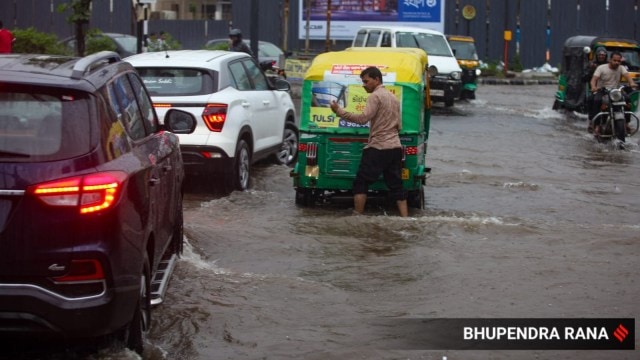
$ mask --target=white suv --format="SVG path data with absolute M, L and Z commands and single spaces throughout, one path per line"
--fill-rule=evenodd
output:
M 198 118 L 198 126 L 192 134 L 180 135 L 180 145 L 187 176 L 197 176 L 209 181 L 221 175 L 226 184 L 238 190 L 246 190 L 249 186 L 251 163 L 270 157 L 278 164 L 290 165 L 296 160 L 298 143 L 298 130 L 295 124 L 296 115 L 294 105 L 289 94 L 290 84 L 284 80 L 269 81 L 255 60 L 245 53 L 207 50 L 182 50 L 178 51 L 152 52 L 134 55 L 125 59 L 137 69 L 149 91 L 158 115 L 162 118 L 168 109 L 175 108 L 188 111 Z

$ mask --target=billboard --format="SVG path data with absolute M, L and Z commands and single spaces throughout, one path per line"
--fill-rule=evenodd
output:
M 360 26 L 369 25 L 400 25 L 421 27 L 439 31 L 444 33 L 444 18 L 445 0 L 300 0 L 299 9 L 301 9 L 299 16 L 299 39 L 306 39 L 308 26 L 308 38 L 314 40 L 327 39 L 327 26 L 329 23 L 329 38 L 336 40 L 352 40 Z M 329 12 L 329 2 L 332 7 Z

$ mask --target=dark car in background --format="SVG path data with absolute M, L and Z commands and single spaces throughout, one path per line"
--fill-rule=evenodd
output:
M 279 68 L 285 69 L 285 60 L 288 55 L 277 46 L 275 44 L 265 41 L 258 41 L 258 55 L 257 60 L 261 63 L 264 61 L 271 61 L 275 62 L 273 65 Z M 205 49 L 216 50 L 228 50 L 229 39 L 222 38 L 218 39 L 208 40 L 204 46 Z M 247 39 L 242 40 L 249 46 L 251 46 L 251 40 Z
M 20 54 L 0 55 L 0 341 L 27 336 L 32 347 L 44 338 L 71 340 L 103 338 L 116 339 L 141 354 L 145 336 L 150 324 L 152 297 L 162 296 L 176 256 L 181 250 L 183 240 L 182 183 L 185 176 L 177 133 L 189 133 L 195 129 L 195 117 L 178 109 L 167 113 L 161 126 L 142 81 L 133 67 L 120 59 L 116 53 L 105 51 L 81 58 L 63 56 Z M 152 290 L 152 279 L 162 285 Z
M 112 47 L 110 50 L 114 51 L 119 54 L 121 58 L 133 55 L 137 53 L 137 37 L 128 34 L 112 33 L 104 33 L 100 32 L 98 33 L 87 34 L 85 41 L 85 53 L 88 54 L 93 53 L 92 48 L 92 43 L 102 42 L 104 40 L 110 42 Z M 74 35 L 59 41 L 69 49 L 71 53 L 75 54 L 77 41 Z M 104 46 L 96 46 L 103 50 Z

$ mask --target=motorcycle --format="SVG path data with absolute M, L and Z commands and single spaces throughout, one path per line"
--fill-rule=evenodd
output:
M 259 63 L 260 67 L 267 77 L 277 79 L 277 78 L 286 79 L 287 77 L 284 69 L 277 66 L 276 61 L 270 60 L 266 60 Z
M 638 116 L 631 110 L 630 95 L 626 93 L 632 88 L 622 85 L 617 88 L 608 89 L 604 88 L 599 90 L 602 94 L 602 101 L 601 110 L 593 119 L 594 129 L 594 133 L 599 142 L 608 141 L 613 139 L 617 139 L 624 144 L 626 137 L 634 135 L 638 130 L 640 123 Z

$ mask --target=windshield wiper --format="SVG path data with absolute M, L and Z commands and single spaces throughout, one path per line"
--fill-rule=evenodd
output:
M 13 152 L 0 150 L 0 157 L 14 157 L 27 158 L 31 157 L 31 155 L 22 153 Z

